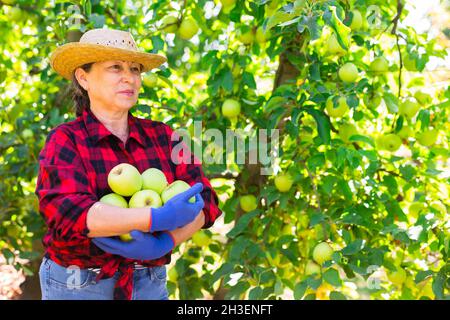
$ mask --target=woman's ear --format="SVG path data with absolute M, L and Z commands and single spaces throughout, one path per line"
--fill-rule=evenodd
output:
M 81 68 L 77 68 L 75 71 L 75 76 L 78 82 L 82 88 L 86 91 L 88 91 L 89 88 L 87 79 L 86 78 L 86 72 Z

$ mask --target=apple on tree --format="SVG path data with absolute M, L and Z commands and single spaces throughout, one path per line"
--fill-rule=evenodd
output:
M 392 272 L 388 272 L 387 276 L 390 281 L 394 284 L 398 286 L 401 286 L 405 281 L 407 277 L 406 271 L 402 268 L 398 266 L 396 270 Z
M 156 86 L 158 81 L 158 77 L 156 74 L 152 73 L 147 73 L 144 77 L 142 81 L 145 86 L 151 88 Z
M 429 147 L 436 143 L 438 136 L 438 130 L 436 129 L 427 129 L 423 131 L 418 133 L 417 136 L 417 140 L 422 146 Z
M 347 52 L 339 43 L 335 34 L 333 32 L 328 39 L 326 45 L 326 52 L 331 55 L 336 55 L 334 54 L 341 55 L 342 55 L 346 53 Z
M 414 98 L 408 98 L 399 104 L 399 113 L 409 119 L 413 118 L 416 115 L 420 108 L 420 106 L 417 102 L 412 99 Z
M 130 164 L 126 163 L 122 163 L 112 168 L 108 175 L 108 184 L 114 193 L 124 196 L 131 196 L 142 188 L 142 177 L 137 168 Z
M 164 173 L 160 170 L 156 168 L 149 168 L 142 173 L 142 178 L 143 182 L 142 189 L 147 190 L 152 190 L 156 192 L 157 194 L 161 194 L 163 190 L 167 187 L 168 183 L 167 179 Z
M 287 192 L 291 189 L 293 182 L 293 178 L 288 174 L 280 174 L 276 176 L 274 180 L 275 186 L 280 192 Z
M 388 61 L 383 57 L 377 57 L 372 61 L 370 65 L 370 69 L 373 73 L 378 74 L 383 73 L 388 71 L 389 65 Z
M 394 134 L 388 134 L 383 137 L 383 145 L 384 149 L 388 151 L 393 152 L 397 151 L 400 147 L 402 143 L 402 141 L 400 137 L 398 135 Z
M 244 44 L 247 45 L 251 44 L 254 40 L 255 39 L 255 35 L 253 29 L 249 29 L 249 30 L 244 32 L 240 31 L 238 33 L 238 40 Z
M 352 18 L 350 28 L 355 31 L 358 30 L 360 30 L 363 26 L 363 19 L 361 14 L 360 11 L 355 9 L 351 11 L 352 15 Z
M 346 63 L 339 69 L 338 74 L 340 79 L 345 82 L 351 83 L 355 82 L 358 77 L 358 70 L 354 64 L 352 63 Z
M 211 240 L 207 233 L 203 230 L 199 230 L 192 236 L 192 240 L 194 243 L 196 245 L 200 247 L 204 247 L 209 245 L 211 241 Z
M 329 244 L 325 242 L 322 242 L 315 246 L 315 247 L 313 251 L 313 258 L 320 266 L 324 262 L 332 259 L 332 254 L 333 256 L 334 251 Z
M 314 262 L 310 260 L 309 259 L 305 267 L 305 275 L 308 276 L 315 274 L 320 274 L 321 272 L 321 267 L 317 264 Z
M 166 16 L 162 19 L 161 28 L 162 30 L 167 33 L 175 33 L 178 29 L 178 18 L 174 16 Z
M 326 104 L 326 108 L 327 114 L 331 117 L 335 118 L 336 117 L 341 117 L 345 115 L 349 109 L 347 103 L 346 98 L 342 96 L 338 97 L 337 102 L 337 106 L 334 106 L 333 98 L 331 95 L 327 100 Z
M 239 102 L 233 99 L 226 99 L 223 104 L 222 107 L 222 115 L 228 118 L 235 118 L 240 114 L 241 110 L 241 106 Z
M 199 27 L 195 19 L 189 17 L 184 19 L 183 19 L 179 27 L 178 32 L 179 35 L 182 39 L 187 40 L 191 39 L 199 30 Z
M 358 134 L 358 131 L 354 124 L 350 123 L 345 123 L 339 126 L 339 135 L 342 140 L 346 143 L 347 143 L 351 142 L 349 140 L 352 135 L 354 135 Z
M 241 207 L 243 211 L 248 212 L 255 210 L 257 207 L 257 200 L 255 196 L 250 194 L 248 195 L 244 195 L 240 197 L 240 207 Z

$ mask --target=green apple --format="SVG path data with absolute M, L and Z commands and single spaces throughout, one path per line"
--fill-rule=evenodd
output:
M 390 272 L 389 271 L 387 275 L 389 280 L 394 284 L 400 286 L 405 282 L 407 276 L 406 272 L 403 268 L 399 267 L 395 270 L 397 271 Z
M 315 274 L 320 274 L 321 272 L 321 267 L 313 261 L 309 260 L 306 265 L 305 268 L 305 275 L 308 276 Z
M 399 131 L 397 134 L 401 139 L 406 139 L 410 137 L 414 137 L 415 132 L 414 131 L 411 127 L 404 125 Z
M 22 134 L 21 134 L 24 139 L 29 139 L 33 137 L 33 131 L 30 129 L 26 129 L 24 130 L 23 130 Z
M 209 245 L 211 241 L 210 237 L 208 236 L 204 230 L 199 230 L 192 236 L 192 240 L 194 243 L 196 245 L 200 247 L 204 247 Z
M 432 98 L 430 95 L 419 90 L 415 92 L 414 97 L 421 105 L 427 105 L 431 103 L 432 102 Z
M 339 43 L 337 39 L 337 37 L 334 33 L 332 34 L 331 34 L 327 41 L 326 45 L 326 49 L 327 53 L 332 54 L 340 54 L 338 55 L 344 54 L 347 52 Z
M 251 44 L 254 41 L 255 37 L 255 35 L 252 29 L 251 29 L 246 32 L 243 33 L 241 32 L 238 33 L 238 40 L 244 44 L 249 45 L 247 44 Z
M 413 118 L 419 110 L 420 109 L 420 105 L 412 98 L 408 98 L 399 104 L 399 113 L 409 119 Z
M 241 111 L 241 107 L 240 103 L 236 100 L 232 99 L 226 99 L 223 104 L 222 107 L 222 115 L 228 118 L 233 118 L 237 117 L 240 113 Z
M 334 107 L 333 101 L 333 97 L 330 96 L 327 101 L 326 104 L 326 108 L 327 114 L 331 117 L 340 117 L 344 116 L 347 112 L 349 108 L 345 97 L 339 97 L 337 103 L 337 107 Z
M 355 82 L 358 77 L 358 70 L 354 64 L 352 63 L 346 63 L 339 69 L 338 73 L 339 77 L 342 81 L 351 83 Z
M 113 206 L 124 208 L 128 208 L 128 204 L 126 200 L 120 195 L 114 193 L 110 193 L 102 197 L 99 201 Z M 123 234 L 119 236 L 121 240 L 127 242 L 133 240 L 133 239 L 129 233 L 125 234 Z
M 416 60 L 413 58 L 408 54 L 407 54 L 403 56 L 402 59 L 403 64 L 406 69 L 406 70 L 414 72 L 419 70 L 417 68 Z
M 351 23 L 350 28 L 355 31 L 356 30 L 360 30 L 363 26 L 363 19 L 361 14 L 360 11 L 357 10 L 353 10 L 352 13 L 352 19 Z
M 145 86 L 150 88 L 155 87 L 158 81 L 158 77 L 156 74 L 152 73 L 149 73 L 145 75 L 142 81 Z
M 274 180 L 275 186 L 280 192 L 287 192 L 291 189 L 293 182 L 293 178 L 288 174 L 279 174 L 281 175 L 277 175 Z
M 197 23 L 193 18 L 189 17 L 182 21 L 178 30 L 178 33 L 181 38 L 187 40 L 191 39 L 199 30 L 199 27 Z
M 388 61 L 383 57 L 377 57 L 371 62 L 370 66 L 370 70 L 375 73 L 383 73 L 388 71 L 389 65 Z
M 383 146 L 384 144 L 384 149 L 388 151 L 393 152 L 397 151 L 400 147 L 402 143 L 402 141 L 400 137 L 398 135 L 394 134 L 388 134 L 384 136 L 383 141 L 384 139 Z
M 180 180 L 176 180 L 170 184 L 162 191 L 161 196 L 163 203 L 165 203 L 173 197 L 177 195 L 190 189 L 190 185 L 184 181 Z M 195 197 L 189 198 L 189 202 L 194 203 L 195 203 Z
M 175 33 L 178 29 L 178 18 L 174 16 L 166 16 L 162 19 L 161 28 L 162 30 L 167 33 Z
M 22 20 L 24 15 L 22 10 L 20 8 L 16 7 L 11 7 L 8 15 L 12 22 L 13 21 L 18 22 Z
M 129 207 L 132 208 L 139 208 L 148 207 L 157 208 L 161 206 L 162 202 L 160 197 L 158 193 L 153 190 L 140 190 L 133 195 L 129 201 Z
M 349 138 L 353 135 L 359 134 L 358 133 L 358 131 L 354 124 L 349 123 L 345 123 L 345 124 L 340 125 L 339 130 L 339 135 L 342 140 L 346 143 L 350 143 Z
M 427 147 L 431 146 L 436 143 L 438 136 L 438 130 L 436 129 L 426 129 L 426 130 L 417 134 L 417 141 L 423 146 Z
M 372 94 L 368 94 L 364 95 L 363 99 L 364 103 L 367 107 L 373 108 L 377 108 L 380 104 L 382 100 L 382 98 L 380 94 L 376 93 Z
M 383 150 L 385 149 L 384 142 L 384 136 L 382 135 L 380 135 L 376 137 L 375 140 L 376 145 L 379 150 Z
M 257 28 L 255 37 L 256 41 L 257 42 L 261 44 L 262 43 L 266 42 L 268 37 L 269 37 L 269 33 L 268 31 L 264 31 L 264 28 L 261 26 Z
M 143 181 L 142 189 L 147 190 L 152 190 L 158 193 L 159 194 L 161 194 L 164 189 L 168 184 L 168 182 L 164 173 L 160 170 L 156 168 L 149 168 L 143 172 L 141 176 Z
M 137 168 L 130 164 L 126 163 L 122 163 L 117 165 L 109 172 L 108 177 L 108 184 L 114 193 L 124 196 L 131 196 L 142 188 L 142 177 Z
M 178 273 L 174 265 L 173 267 L 169 269 L 168 274 L 168 279 L 173 282 L 176 282 L 178 278 Z
M 113 206 L 124 208 L 128 208 L 128 204 L 125 198 L 115 193 L 111 193 L 102 197 L 99 201 L 103 203 L 109 204 Z
M 322 242 L 315 246 L 315 247 L 313 251 L 313 258 L 319 265 L 323 265 L 321 264 L 326 261 L 331 260 L 334 251 L 329 244 L 325 242 Z
M 248 212 L 255 210 L 257 207 L 257 200 L 255 196 L 253 195 L 244 195 L 240 197 L 240 207 L 241 207 L 243 211 Z

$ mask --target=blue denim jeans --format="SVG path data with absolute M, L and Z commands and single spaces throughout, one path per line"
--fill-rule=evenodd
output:
M 50 259 L 44 257 L 40 267 L 39 273 L 42 296 L 42 300 L 113 300 L 113 293 L 115 283 L 119 277 L 118 271 L 113 277 L 95 282 L 97 271 L 92 269 L 74 269 L 62 267 Z M 135 269 L 133 272 L 133 284 L 132 300 L 168 300 L 168 293 L 166 283 L 166 266 L 158 266 L 156 267 L 148 267 L 141 269 Z

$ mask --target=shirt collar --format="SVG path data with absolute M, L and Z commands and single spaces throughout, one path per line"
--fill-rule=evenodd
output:
M 88 132 L 90 139 L 96 144 L 101 140 L 109 135 L 113 135 L 98 119 L 89 108 L 84 108 L 82 117 Z M 133 138 L 144 147 L 143 136 L 139 133 L 143 131 L 139 128 L 140 124 L 137 118 L 132 115 L 130 111 L 128 111 L 129 139 Z

